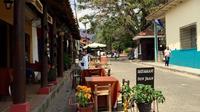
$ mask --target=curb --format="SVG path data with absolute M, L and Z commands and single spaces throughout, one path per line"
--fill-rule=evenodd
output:
M 196 73 L 188 72 L 189 71 L 180 70 L 173 68 L 169 68 L 165 67 L 152 64 L 141 62 L 132 62 L 135 63 L 144 65 L 153 66 L 154 67 L 163 69 L 168 70 L 175 72 L 183 73 L 192 75 L 200 77 L 200 74 Z

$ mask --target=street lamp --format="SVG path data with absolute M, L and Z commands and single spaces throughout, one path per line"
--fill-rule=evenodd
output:
M 13 4 L 14 0 L 4 0 L 4 2 L 6 9 L 11 9 Z

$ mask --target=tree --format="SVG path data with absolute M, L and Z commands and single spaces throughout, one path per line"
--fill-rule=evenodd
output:
M 78 0 L 79 5 L 79 9 L 90 9 L 95 11 L 97 13 L 85 16 L 83 17 L 88 19 L 92 25 L 91 31 L 96 34 L 96 40 L 100 41 L 107 44 L 108 45 L 110 50 L 111 50 L 112 43 L 114 43 L 114 42 L 122 44 L 123 45 L 119 47 L 131 47 L 131 44 L 126 44 L 132 42 L 132 37 L 133 37 L 139 33 L 139 32 L 144 30 L 152 24 L 151 22 L 146 20 L 145 17 L 150 13 L 151 9 L 155 7 L 158 3 L 163 1 L 164 0 L 159 0 L 159 2 L 157 0 Z

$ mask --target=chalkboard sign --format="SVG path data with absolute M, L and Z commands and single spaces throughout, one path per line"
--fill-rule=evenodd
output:
M 136 71 L 136 84 L 138 84 L 151 85 L 154 89 L 154 68 L 153 67 L 149 67 L 147 68 L 137 68 Z

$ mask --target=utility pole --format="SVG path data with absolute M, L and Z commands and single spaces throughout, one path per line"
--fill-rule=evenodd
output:
M 158 36 L 157 32 L 158 34 L 157 25 L 155 21 L 153 22 L 154 24 L 154 55 L 155 59 L 154 57 L 156 63 L 157 61 L 158 63 Z

